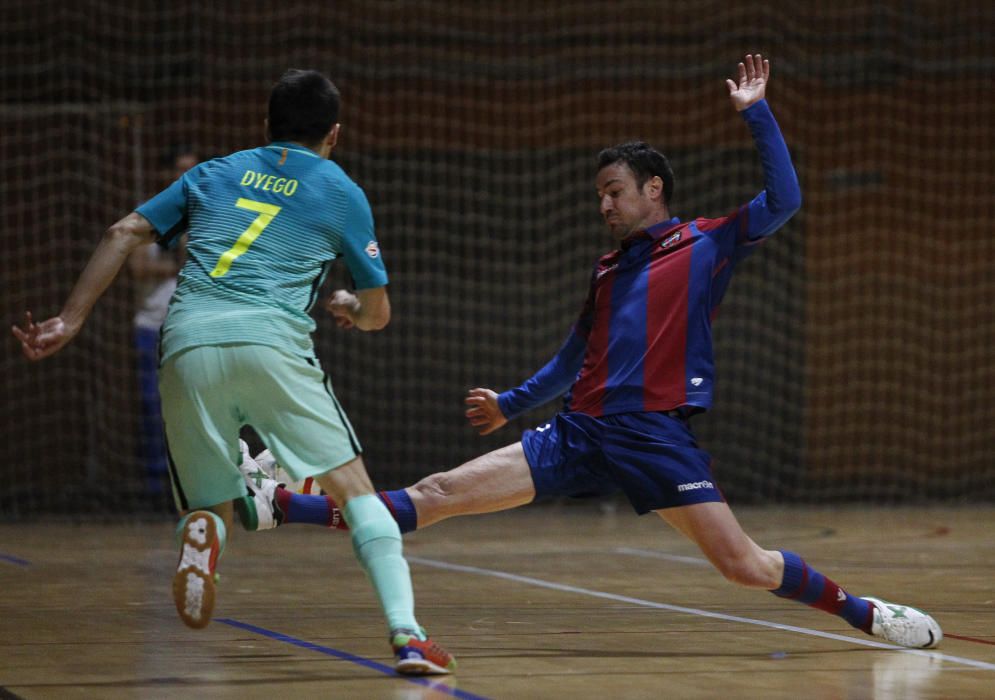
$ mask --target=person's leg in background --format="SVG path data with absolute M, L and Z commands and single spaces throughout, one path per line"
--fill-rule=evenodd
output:
M 137 359 L 137 369 L 141 409 L 141 422 L 139 438 L 139 453 L 144 469 L 146 493 L 151 497 L 160 497 L 168 489 L 167 482 L 168 466 L 158 383 L 159 349 L 158 351 L 159 331 L 138 326 L 134 328 Z

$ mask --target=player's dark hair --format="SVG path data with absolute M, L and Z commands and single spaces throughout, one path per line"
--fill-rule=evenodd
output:
M 666 157 L 644 141 L 632 141 L 607 148 L 601 151 L 597 156 L 599 170 L 619 162 L 627 164 L 633 173 L 637 185 L 640 189 L 648 180 L 655 176 L 660 177 L 663 183 L 664 204 L 669 205 L 673 194 L 675 182 L 673 171 Z
M 293 141 L 311 146 L 321 141 L 338 121 L 340 106 L 340 94 L 334 84 L 320 72 L 313 70 L 288 69 L 271 91 L 268 109 L 268 124 L 271 139 L 275 141 Z

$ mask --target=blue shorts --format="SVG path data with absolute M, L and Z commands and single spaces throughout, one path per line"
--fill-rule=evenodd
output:
M 537 498 L 560 496 L 579 497 L 608 495 L 622 490 L 638 514 L 659 509 L 724 500 L 712 477 L 710 455 L 698 447 L 695 438 L 684 421 L 661 412 L 640 412 L 597 417 L 579 413 L 559 413 L 549 424 L 523 433 L 522 443 L 531 471 Z

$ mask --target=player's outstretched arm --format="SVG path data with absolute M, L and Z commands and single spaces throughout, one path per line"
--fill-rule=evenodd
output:
M 96 302 L 117 275 L 122 266 L 135 249 L 153 241 L 155 232 L 150 223 L 139 214 L 133 212 L 108 228 L 71 292 L 59 315 L 35 324 L 30 312 L 26 312 L 24 327 L 12 326 L 12 332 L 21 344 L 23 352 L 27 358 L 33 361 L 53 355 L 72 340 L 81 328 Z
M 737 111 L 742 111 L 764 98 L 766 89 L 770 76 L 770 62 L 762 57 L 761 53 L 754 56 L 748 55 L 738 65 L 738 82 L 727 78 L 726 82 L 733 105 Z
M 755 242 L 779 229 L 801 207 L 801 192 L 797 175 L 792 164 L 789 151 L 775 119 L 765 99 L 766 91 L 770 76 L 770 63 L 758 54 L 746 58 L 738 66 L 738 81 L 726 80 L 731 101 L 751 130 L 764 171 L 764 188 L 749 204 L 744 212 L 746 224 L 745 229 L 741 228 L 740 242 Z
M 507 390 L 497 397 L 498 408 L 506 419 L 513 419 L 530 410 L 562 396 L 574 382 L 581 368 L 586 347 L 586 341 L 574 327 L 557 353 L 548 363 L 518 387 Z M 584 322 L 583 315 L 578 324 Z
M 464 403 L 469 406 L 465 414 L 471 425 L 477 428 L 480 435 L 487 435 L 504 426 L 508 421 L 502 412 L 498 403 L 498 394 L 491 389 L 483 388 L 474 388 L 469 391 Z

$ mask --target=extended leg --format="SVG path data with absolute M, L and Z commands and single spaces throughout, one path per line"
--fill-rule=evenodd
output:
M 479 457 L 449 471 L 432 474 L 406 489 L 417 513 L 417 527 L 420 529 L 454 516 L 480 514 L 510 509 L 529 503 L 535 498 L 535 490 L 530 470 L 521 443 L 515 443 Z
M 852 596 L 834 582 L 809 566 L 794 552 L 764 550 L 746 535 L 726 503 L 704 503 L 656 511 L 662 518 L 697 544 L 708 559 L 727 579 L 740 585 L 767 589 L 779 597 L 792 599 L 843 618 L 855 628 L 904 646 L 925 648 L 936 646 L 942 638 L 942 632 L 933 618 L 914 608 L 886 603 L 877 599 Z
M 530 470 L 520 443 L 515 443 L 477 458 L 449 471 L 432 474 L 406 489 L 378 493 L 403 533 L 422 528 L 453 516 L 486 513 L 509 509 L 532 502 L 536 494 Z M 302 523 L 344 528 L 348 521 L 342 517 L 336 497 L 298 494 L 280 488 L 265 470 L 266 464 L 258 464 L 244 452 L 242 470 L 253 496 L 239 505 L 252 505 L 252 517 L 243 517 L 243 524 L 249 529 L 263 529 L 281 524 Z

